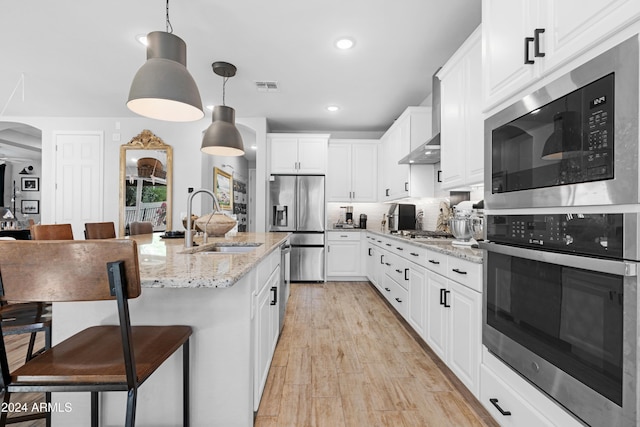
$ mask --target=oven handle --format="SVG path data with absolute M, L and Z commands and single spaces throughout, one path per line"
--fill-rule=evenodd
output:
M 479 243 L 479 247 L 490 252 L 512 256 L 543 262 L 610 274 L 621 276 L 632 277 L 637 276 L 637 263 L 621 261 L 558 253 L 528 249 L 485 241 Z

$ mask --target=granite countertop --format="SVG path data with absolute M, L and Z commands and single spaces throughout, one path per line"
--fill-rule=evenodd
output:
M 483 251 L 480 249 L 461 246 L 456 246 L 452 244 L 452 240 L 435 240 L 431 241 L 424 239 L 413 239 L 407 236 L 372 230 L 365 230 L 371 233 L 414 245 L 418 247 L 423 247 L 441 253 L 470 261 L 476 263 L 483 263 Z
M 184 248 L 184 238 L 172 239 L 164 239 L 160 237 L 161 233 L 131 236 L 126 238 L 135 240 L 138 245 L 140 272 L 142 287 L 153 288 L 221 288 L 233 286 L 236 282 L 252 269 L 263 259 L 277 248 L 288 237 L 290 233 L 242 233 L 229 237 L 209 237 L 206 245 L 202 245 L 202 237 L 194 238 L 195 243 L 201 245 L 190 248 Z M 245 246 L 255 243 L 262 243 L 255 250 L 245 253 L 222 253 L 206 254 L 197 252 L 208 250 L 221 243 Z

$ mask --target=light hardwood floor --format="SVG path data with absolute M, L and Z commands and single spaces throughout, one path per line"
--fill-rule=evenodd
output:
M 358 427 L 387 426 L 391 427 L 448 426 L 460 427 L 497 425 L 480 404 L 430 350 L 392 310 L 368 282 L 329 282 L 325 284 L 292 284 L 284 328 L 276 349 L 263 396 L 256 418 L 255 427 L 289 426 L 294 427 Z

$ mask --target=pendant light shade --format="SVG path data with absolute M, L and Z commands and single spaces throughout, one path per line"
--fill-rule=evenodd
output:
M 239 156 L 244 155 L 243 141 L 239 132 L 235 125 L 235 110 L 227 106 L 215 106 L 212 115 L 212 123 L 205 132 L 202 144 L 201 151 L 207 154 L 225 156 Z
M 224 105 L 226 79 L 235 75 L 237 69 L 234 65 L 224 62 L 214 62 L 212 66 L 214 73 L 223 77 L 223 105 L 214 107 L 212 118 L 212 123 L 205 132 L 202 143 L 201 151 L 207 154 L 223 156 L 239 156 L 244 155 L 243 141 L 239 132 L 235 125 L 235 109 Z
M 130 89 L 127 106 L 132 111 L 143 116 L 160 120 L 180 122 L 200 120 L 204 115 L 201 98 L 195 82 L 186 67 L 186 44 L 182 39 L 168 32 L 156 31 L 148 34 L 147 59 L 146 63 L 139 69 L 134 78 Z
M 578 112 L 571 111 L 562 111 L 554 115 L 554 130 L 545 143 L 543 149 L 541 158 L 545 160 L 561 160 L 580 156 L 583 154 Z

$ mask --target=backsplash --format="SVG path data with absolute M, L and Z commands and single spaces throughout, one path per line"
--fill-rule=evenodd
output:
M 337 223 L 344 211 L 341 206 L 353 206 L 353 217 L 355 225 L 359 226 L 359 219 L 361 214 L 367 214 L 367 229 L 377 230 L 381 230 L 381 222 L 383 218 L 383 214 L 387 215 L 391 204 L 385 203 L 328 203 L 326 213 L 327 229 L 332 229 L 335 223 Z M 416 205 L 416 213 L 423 212 L 422 227 L 423 230 L 435 230 L 440 209 L 440 203 L 443 201 L 449 202 L 449 197 L 441 197 L 439 198 L 430 198 L 414 200 L 407 203 Z M 483 189 L 482 188 L 470 192 L 470 199 L 473 201 L 478 201 L 483 199 Z

